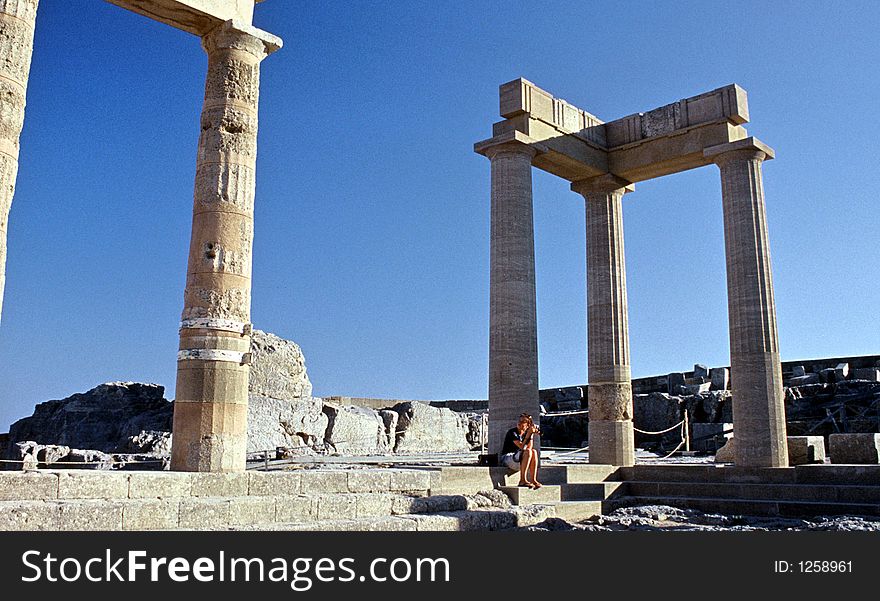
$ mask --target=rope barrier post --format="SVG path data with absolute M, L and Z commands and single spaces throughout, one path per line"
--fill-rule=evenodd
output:
M 267 450 L 264 454 L 264 469 L 265 471 L 269 471 L 269 453 Z
M 686 408 L 684 413 L 683 428 L 683 438 L 685 442 L 685 451 L 690 453 L 690 445 L 689 428 L 688 413 Z

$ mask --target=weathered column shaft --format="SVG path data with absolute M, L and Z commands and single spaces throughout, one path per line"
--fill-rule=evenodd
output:
M 722 185 L 730 338 L 731 378 L 734 417 L 735 463 L 740 466 L 781 467 L 788 465 L 784 402 L 768 235 L 762 176 L 762 163 L 765 158 L 772 158 L 772 150 L 762 145 L 744 141 L 727 145 L 731 151 L 714 150 L 714 159 L 720 168 Z
M 491 161 L 491 223 L 489 369 L 489 453 L 500 453 L 505 433 L 515 425 L 521 412 L 530 413 L 538 422 L 539 414 L 536 298 L 531 163 L 535 151 L 525 144 L 512 143 L 498 146 L 487 153 Z
M 26 91 L 32 55 L 35 23 L 38 0 L 0 0 L 0 316 L 2 312 L 5 282 L 8 218 L 14 194 L 18 168 L 19 140 L 23 125 L 26 100 Z
M 251 264 L 260 61 L 281 44 L 277 38 L 259 30 L 229 21 L 207 34 L 201 42 L 209 58 L 196 170 L 192 232 L 181 326 L 176 395 L 173 426 L 172 469 L 184 471 L 240 471 L 246 467 L 247 415 L 250 334 Z
M 571 188 L 584 196 L 586 208 L 588 360 L 589 448 L 590 462 L 626 466 L 634 464 L 633 408 L 630 363 L 622 204 L 623 195 L 632 189 L 628 183 L 613 177 L 604 176 L 597 179 L 575 182 Z

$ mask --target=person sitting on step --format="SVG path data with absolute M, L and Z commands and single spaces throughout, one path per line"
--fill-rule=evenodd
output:
M 535 435 L 540 435 L 540 430 L 529 414 L 523 413 L 519 418 L 517 425 L 506 433 L 502 447 L 500 460 L 501 464 L 512 470 L 520 472 L 520 481 L 518 486 L 536 489 L 542 486 L 537 480 L 538 458 L 538 452 L 533 445 Z

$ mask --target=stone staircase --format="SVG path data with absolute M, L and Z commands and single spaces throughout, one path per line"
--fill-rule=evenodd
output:
M 619 468 L 610 465 L 584 464 L 585 465 L 546 466 L 541 468 L 539 476 L 544 486 L 536 490 L 517 486 L 519 475 L 503 468 L 445 467 L 441 469 L 443 492 L 472 493 L 491 486 L 503 491 L 516 507 L 529 506 L 543 509 L 548 517 L 559 517 L 571 522 L 582 521 L 600 514 L 609 507 L 609 503 L 623 491 L 625 483 L 618 480 Z
M 535 511 L 522 508 L 503 509 L 492 506 L 490 499 L 442 491 L 442 469 L 304 469 L 285 472 L 251 472 L 231 474 L 156 472 L 110 472 L 87 470 L 44 470 L 29 472 L 0 471 L 0 530 L 290 530 L 503 530 L 531 524 L 549 517 L 546 511 Z
M 641 465 L 619 469 L 619 475 L 626 483 L 622 494 L 609 503 L 609 508 L 628 505 L 659 504 L 710 512 L 745 515 L 799 517 L 826 515 L 847 515 L 880 516 L 880 465 L 807 465 L 783 468 L 740 468 L 732 466 L 700 465 Z

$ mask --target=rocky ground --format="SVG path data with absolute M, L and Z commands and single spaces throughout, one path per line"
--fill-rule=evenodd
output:
M 834 516 L 805 519 L 712 514 L 704 513 L 696 510 L 682 509 L 661 505 L 645 505 L 615 509 L 607 515 L 599 516 L 582 523 L 572 524 L 558 518 L 550 518 L 538 524 L 522 529 L 530 531 L 650 531 L 659 532 L 682 531 L 861 531 L 880 532 L 880 518 L 853 516 Z

